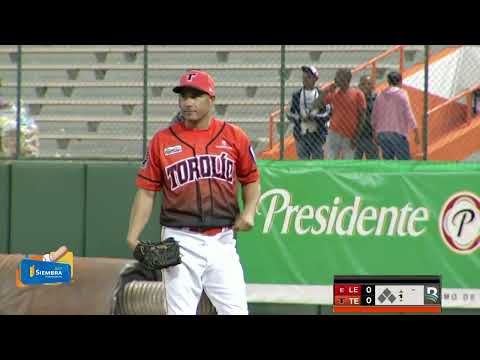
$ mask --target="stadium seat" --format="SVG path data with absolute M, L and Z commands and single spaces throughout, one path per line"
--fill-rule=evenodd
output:
M 22 47 L 22 99 L 40 126 L 43 155 L 50 156 L 57 150 L 44 144 L 55 143 L 61 151 L 80 139 L 91 144 L 91 149 L 103 147 L 102 141 L 121 142 L 135 142 L 140 134 L 132 135 L 132 131 L 143 123 L 143 45 L 27 45 Z M 170 89 L 175 85 L 179 75 L 185 70 L 197 68 L 209 71 L 216 77 L 218 97 L 216 107 L 217 115 L 243 127 L 255 143 L 262 143 L 268 136 L 268 114 L 280 107 L 280 45 L 202 45 L 196 46 L 152 45 L 148 47 L 149 53 L 148 105 L 149 131 L 165 126 L 175 114 L 178 103 Z M 331 81 L 337 68 L 355 67 L 391 47 L 391 45 L 287 45 L 286 50 L 286 84 L 285 101 L 288 102 L 292 93 L 301 86 L 301 65 L 313 63 L 318 67 L 321 75 L 320 82 Z M 12 102 L 16 98 L 17 46 L 3 45 L 0 49 L 0 72 L 3 79 L 3 96 Z M 377 75 L 380 79 L 385 76 L 386 71 L 397 68 L 399 63 L 392 62 L 379 63 Z M 415 61 L 415 55 L 423 50 L 422 46 L 410 45 L 406 51 L 406 61 Z M 88 155 L 90 150 L 85 147 L 78 156 Z M 129 155 L 142 157 L 138 151 Z

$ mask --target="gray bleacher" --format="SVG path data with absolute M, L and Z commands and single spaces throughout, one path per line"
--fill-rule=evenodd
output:
M 41 134 L 41 157 L 129 157 L 138 158 L 142 157 L 143 85 L 143 46 L 115 45 L 30 45 L 23 48 L 22 98 L 39 126 Z M 262 150 L 268 137 L 268 115 L 280 107 L 280 46 L 211 46 L 207 45 L 189 46 L 167 46 L 155 45 L 149 47 L 149 74 L 148 133 L 150 137 L 159 129 L 165 127 L 177 111 L 177 96 L 170 91 L 185 70 L 195 68 L 210 71 L 217 83 L 216 115 L 245 129 L 257 146 L 257 150 Z M 301 86 L 301 64 L 314 64 L 320 69 L 320 83 L 331 81 L 338 68 L 358 66 L 394 45 L 299 45 L 287 46 L 286 61 L 286 103 L 293 92 Z M 0 75 L 3 84 L 2 95 L 13 103 L 16 97 L 16 46 L 0 45 Z M 406 54 L 406 67 L 423 60 L 423 46 L 410 45 Z M 387 71 L 398 67 L 398 54 L 379 62 L 377 75 L 381 81 Z M 358 81 L 359 74 L 354 77 L 354 84 Z

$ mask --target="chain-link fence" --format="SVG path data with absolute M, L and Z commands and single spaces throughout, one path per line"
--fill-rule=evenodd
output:
M 251 138 L 258 156 L 265 159 L 392 159 L 480 161 L 480 130 L 478 117 L 480 112 L 480 47 L 451 45 L 261 45 L 199 45 L 189 46 L 167 45 L 1 45 L 0 50 L 1 89 L 0 114 L 0 157 L 13 159 L 34 158 L 75 159 L 142 159 L 149 140 L 157 130 L 167 127 L 179 112 L 177 95 L 171 91 L 188 68 L 208 71 L 216 81 L 215 115 L 244 129 Z
M 245 130 L 252 140 L 257 150 L 264 150 L 267 145 L 268 132 L 267 119 L 269 114 L 280 106 L 280 46 L 211 46 L 205 45 L 193 46 L 157 45 L 148 47 L 149 61 L 148 75 L 151 91 L 149 99 L 149 135 L 153 135 L 156 130 L 166 126 L 179 112 L 178 97 L 171 89 L 177 84 L 181 75 L 189 69 L 206 70 L 216 80 L 216 89 L 215 114 L 218 118 L 239 126 Z

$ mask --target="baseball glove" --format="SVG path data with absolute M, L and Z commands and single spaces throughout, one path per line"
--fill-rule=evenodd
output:
M 135 259 L 143 264 L 148 270 L 159 270 L 181 264 L 181 259 L 179 243 L 173 238 L 169 238 L 163 241 L 155 243 L 145 242 L 140 242 L 135 249 L 133 255 Z

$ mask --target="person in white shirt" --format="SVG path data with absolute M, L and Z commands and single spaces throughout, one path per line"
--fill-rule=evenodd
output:
M 317 69 L 313 66 L 302 66 L 303 78 L 303 87 L 294 93 L 290 105 L 290 110 L 287 114 L 288 119 L 293 125 L 293 133 L 296 143 L 297 156 L 299 160 L 324 159 L 324 151 L 323 147 L 326 141 L 328 130 L 328 125 L 332 112 L 332 105 L 323 106 L 323 91 L 315 86 L 319 76 Z

